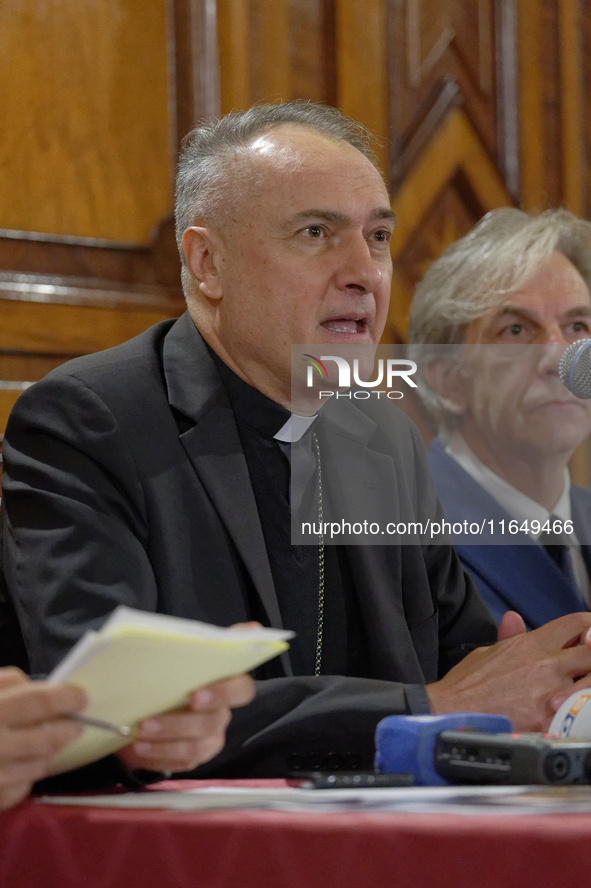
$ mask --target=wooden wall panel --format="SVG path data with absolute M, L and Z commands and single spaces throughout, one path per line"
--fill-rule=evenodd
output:
M 336 62 L 338 106 L 346 113 L 364 123 L 379 140 L 378 159 L 383 169 L 387 170 L 389 155 L 387 141 L 391 136 L 388 118 L 388 52 L 393 50 L 387 43 L 387 31 L 386 6 L 382 0 L 366 0 L 365 4 L 350 0 L 336 0 Z
M 389 126 L 391 141 L 389 176 L 392 204 L 399 221 L 393 244 L 396 275 L 387 333 L 389 339 L 405 338 L 408 309 L 414 285 L 426 268 L 453 239 L 465 233 L 490 208 L 514 203 L 518 197 L 519 171 L 517 132 L 517 104 L 518 86 L 516 76 L 517 28 L 515 0 L 392 0 L 388 2 Z
M 515 31 L 514 0 L 458 0 L 454 2 L 435 0 L 409 0 L 403 3 L 389 2 L 390 130 L 393 142 L 391 177 L 393 184 L 399 183 L 406 173 L 410 145 L 420 136 L 425 139 L 446 113 L 448 104 L 459 96 L 478 134 L 501 170 L 507 172 L 516 168 L 514 51 Z M 514 191 L 515 181 L 507 182 Z
M 335 0 L 217 0 L 217 14 L 220 62 L 220 88 L 222 113 L 246 108 L 256 102 L 272 102 L 280 100 L 307 99 L 337 104 L 335 73 Z
M 560 205 L 563 197 L 562 184 L 563 169 L 560 154 L 561 145 L 559 31 L 557 0 L 522 0 L 518 5 L 519 43 L 519 110 L 520 132 L 521 201 L 524 208 L 538 211 L 548 207 Z
M 591 0 L 313 0 L 276 0 L 218 0 L 223 110 L 266 99 L 303 97 L 330 102 L 367 124 L 381 141 L 380 161 L 387 171 L 393 206 L 400 216 L 393 249 L 397 266 L 388 334 L 391 338 L 405 337 L 407 307 L 418 273 L 443 250 L 452 235 L 464 233 L 485 211 L 501 204 L 514 204 L 534 211 L 565 204 L 575 212 L 591 213 L 591 115 L 587 110 L 591 63 Z M 274 40 L 270 38 L 271 7 L 278 23 Z
M 591 0 L 579 0 L 577 6 L 579 10 L 578 32 L 580 51 L 580 69 L 579 73 L 581 102 L 581 171 L 581 212 L 586 218 L 591 219 L 591 115 L 589 107 L 591 100 Z
M 389 3 L 391 22 L 390 36 L 397 40 L 399 52 L 391 52 L 392 72 L 392 130 L 398 141 L 403 143 L 415 126 L 424 104 L 430 101 L 434 88 L 443 77 L 452 76 L 458 83 L 480 132 L 489 144 L 496 149 L 497 135 L 495 124 L 496 102 L 495 26 L 492 0 L 464 0 L 460 2 L 442 2 L 438 0 L 408 0 L 408 3 Z
M 577 0 L 559 0 L 558 15 L 560 47 L 560 98 L 562 109 L 561 141 L 564 188 L 564 205 L 579 216 L 583 211 L 583 189 L 584 173 L 583 140 L 584 94 L 582 73 L 581 8 Z
M 130 338 L 161 319 L 180 314 L 184 308 L 180 280 L 180 264 L 173 231 L 173 180 L 179 141 L 200 118 L 219 112 L 219 87 L 216 0 L 97 0 L 81 3 L 76 0 L 13 0 L 0 4 L 0 191 L 0 431 L 21 383 L 41 378 L 47 371 L 72 356 L 103 349 Z
M 221 112 L 225 113 L 246 108 L 251 104 L 250 64 L 251 50 L 249 38 L 249 5 L 247 0 L 217 0 L 217 20 L 219 47 Z
M 337 14 L 333 0 L 290 0 L 289 13 L 290 41 L 290 58 L 293 82 L 292 98 L 304 98 L 339 106 L 337 91 L 336 50 L 336 31 L 335 18 Z
M 0 349 L 5 355 L 11 351 L 21 355 L 59 355 L 65 359 L 81 354 L 90 353 L 107 348 L 119 341 L 124 341 L 138 334 L 148 327 L 162 319 L 162 311 L 139 310 L 135 307 L 125 310 L 114 311 L 108 307 L 69 305 L 33 302 L 25 305 L 19 301 L 4 301 L 2 305 L 2 322 L 0 326 Z
M 146 15 L 144 0 L 104 0 L 90 4 L 59 0 L 29 0 L 25 3 L 0 3 L 0 116 L 6 136 L 0 140 L 0 229 L 146 245 L 171 208 L 172 153 L 168 66 L 168 13 L 166 0 L 150 0 L 150 14 Z
M 41 317 L 33 305 L 56 306 L 56 318 L 64 315 L 60 307 L 68 305 L 90 310 L 74 313 L 82 329 L 92 327 L 91 308 L 111 308 L 112 316 L 99 347 L 121 341 L 153 320 L 181 313 L 184 307 L 180 283 L 180 263 L 173 234 L 173 176 L 180 139 L 201 117 L 219 112 L 219 90 L 216 7 L 213 0 L 149 0 L 148 9 L 144 0 L 94 0 L 89 4 L 70 0 L 15 0 L 0 5 L 0 107 L 3 123 L 0 142 L 0 320 L 17 311 L 25 330 L 27 317 Z M 62 340 L 51 345 L 62 354 L 73 354 L 70 323 L 63 328 Z
M 381 141 L 380 155 L 400 222 L 393 249 L 397 267 L 389 336 L 404 337 L 406 311 L 416 277 L 454 235 L 462 233 L 486 210 L 505 202 L 536 210 L 562 204 L 591 215 L 591 116 L 588 112 L 591 72 L 591 0 L 150 0 L 147 16 L 145 0 L 52 0 L 0 3 L 0 108 L 5 125 L 0 137 L 0 181 L 5 199 L 0 209 L 0 239 L 0 315 L 7 299 L 25 331 L 27 315 L 68 305 L 95 310 L 111 306 L 114 326 L 102 325 L 101 342 L 126 337 L 134 311 L 138 325 L 182 310 L 178 262 L 172 229 L 171 180 L 178 141 L 200 117 L 248 106 L 254 102 L 303 98 L 335 104 L 367 124 Z M 66 325 L 62 342 L 52 341 L 47 348 L 65 353 L 91 345 Z M 19 347 L 39 355 L 37 343 L 20 341 Z

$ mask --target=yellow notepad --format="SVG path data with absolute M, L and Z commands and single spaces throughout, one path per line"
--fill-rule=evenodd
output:
M 91 700 L 84 714 L 90 717 L 133 728 L 145 717 L 160 714 L 185 705 L 192 690 L 211 682 L 251 670 L 287 649 L 292 632 L 265 628 L 241 631 L 233 631 L 190 620 L 145 612 L 119 606 L 98 632 L 88 632 L 47 679 L 53 682 L 67 681 L 84 688 Z M 86 727 L 80 737 L 58 755 L 52 766 L 52 774 L 84 765 L 114 752 L 130 743 L 130 739 L 100 728 Z

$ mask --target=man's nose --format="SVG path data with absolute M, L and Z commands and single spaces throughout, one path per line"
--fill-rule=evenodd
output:
M 362 236 L 345 240 L 341 246 L 338 268 L 335 277 L 336 284 L 339 289 L 356 290 L 360 293 L 370 293 L 378 289 L 383 280 L 389 261 L 383 258 L 378 259 L 373 255 L 367 242 Z
M 559 371 L 559 363 L 565 347 L 567 343 L 566 339 L 561 335 L 560 340 L 553 341 L 543 345 L 532 345 L 537 352 L 536 356 L 538 371 L 541 375 L 558 375 Z

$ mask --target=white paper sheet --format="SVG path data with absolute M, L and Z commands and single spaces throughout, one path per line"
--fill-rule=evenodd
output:
M 241 808 L 323 812 L 400 811 L 441 813 L 446 812 L 465 815 L 482 814 L 517 814 L 575 812 L 591 813 L 591 786 L 569 786 L 565 787 L 487 786 L 481 787 L 455 786 L 451 787 L 426 787 L 316 790 L 292 787 L 280 788 L 235 788 L 213 787 L 172 791 L 159 790 L 99 796 L 46 796 L 36 800 L 43 804 L 92 806 L 108 808 L 160 809 L 180 811 L 200 811 Z

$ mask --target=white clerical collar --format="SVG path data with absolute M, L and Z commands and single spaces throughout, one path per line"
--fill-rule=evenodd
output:
M 302 416 L 295 414 L 291 414 L 287 421 L 282 427 L 274 436 L 276 440 L 287 443 L 294 443 L 300 440 L 317 418 L 317 414 L 310 416 Z
M 460 433 L 455 432 L 445 446 L 446 453 L 456 460 L 465 471 L 517 521 L 539 520 L 543 524 L 551 514 L 564 521 L 571 520 L 570 477 L 567 467 L 564 471 L 564 482 L 563 491 L 557 503 L 550 512 L 543 506 L 509 484 L 480 461 L 464 440 Z

